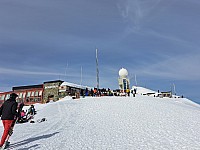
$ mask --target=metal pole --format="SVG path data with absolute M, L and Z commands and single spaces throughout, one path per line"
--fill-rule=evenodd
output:
M 80 84 L 82 88 L 82 65 L 81 67 L 81 77 Z
M 96 71 L 97 75 L 96 73 L 97 77 L 96 75 L 97 85 L 97 91 L 99 88 L 99 75 L 98 62 L 98 49 L 96 49 Z
M 135 73 L 135 81 L 137 87 L 137 82 L 136 75 Z

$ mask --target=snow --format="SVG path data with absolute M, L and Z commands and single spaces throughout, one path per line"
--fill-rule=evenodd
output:
M 35 123 L 16 124 L 13 135 L 10 140 L 11 144 L 9 150 L 16 150 L 88 150 L 151 150 L 200 150 L 200 119 L 199 115 L 200 111 L 200 106 L 185 98 L 161 98 L 141 95 L 137 93 L 136 97 L 87 97 L 79 99 L 72 99 L 71 97 L 67 97 L 59 101 L 45 104 L 34 104 L 37 111 L 34 119 Z M 40 123 L 36 120 L 46 117 L 47 121 Z M 0 132 L 2 135 L 3 129 L 1 124 Z
M 59 86 L 66 86 L 67 85 L 68 86 L 80 88 L 90 88 L 91 90 L 91 87 L 80 85 L 68 82 L 64 82 Z
M 137 94 L 141 94 L 154 93 L 158 93 L 154 91 L 146 88 L 137 86 L 133 86 L 132 89 L 132 90 L 136 89 Z

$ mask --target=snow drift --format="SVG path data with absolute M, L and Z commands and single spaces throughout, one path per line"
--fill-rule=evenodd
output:
M 37 114 L 34 119 L 35 123 L 16 124 L 13 135 L 10 140 L 11 144 L 9 149 L 22 150 L 40 149 L 44 150 L 111 150 L 140 149 L 145 150 L 154 149 L 161 150 L 159 149 L 189 150 L 198 150 L 200 147 L 200 116 L 199 118 L 200 109 L 199 105 L 195 104 L 188 99 L 162 98 L 152 97 L 148 96 L 136 95 L 136 97 L 88 97 L 75 100 L 68 97 L 56 102 L 45 104 L 36 104 L 35 107 L 37 111 Z M 37 119 L 40 119 L 45 118 L 48 120 L 41 123 L 37 123 Z M 3 129 L 1 126 L 0 132 L 2 135 Z

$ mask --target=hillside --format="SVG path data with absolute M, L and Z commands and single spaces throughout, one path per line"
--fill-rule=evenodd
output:
M 45 104 L 36 104 L 35 107 L 38 112 L 34 119 L 36 123 L 31 123 L 17 124 L 13 135 L 10 140 L 11 144 L 10 149 L 17 150 L 33 150 L 37 149 L 46 150 L 88 150 L 107 150 L 140 149 L 145 150 L 154 149 L 161 150 L 159 149 L 194 150 L 198 150 L 200 146 L 200 119 L 199 115 L 200 111 L 200 106 L 186 99 L 164 98 L 160 98 L 138 95 L 135 97 L 88 97 L 77 100 L 73 100 L 67 97 L 57 102 Z M 37 120 L 45 117 L 47 121 L 41 123 L 37 123 Z M 2 134 L 3 129 L 1 126 L 0 133 Z

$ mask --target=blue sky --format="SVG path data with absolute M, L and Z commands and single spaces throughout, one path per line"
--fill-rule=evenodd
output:
M 98 48 L 100 88 L 105 88 L 118 89 L 118 84 L 117 79 L 119 70 L 123 67 L 127 69 L 129 73 L 129 77 L 132 85 L 134 84 L 134 76 L 136 73 L 138 85 L 146 87 L 155 90 L 165 91 L 171 89 L 172 84 L 176 84 L 176 91 L 178 95 L 183 95 L 194 101 L 200 102 L 200 95 L 199 91 L 200 81 L 200 46 L 199 42 L 200 36 L 200 1 L 196 0 L 95 0 L 17 0 L 0 0 L 0 67 L 0 91 L 10 91 L 12 86 L 39 84 L 46 81 L 59 79 L 79 84 L 81 81 L 81 66 L 82 68 L 82 84 L 87 85 L 92 87 L 96 86 L 95 49 Z

